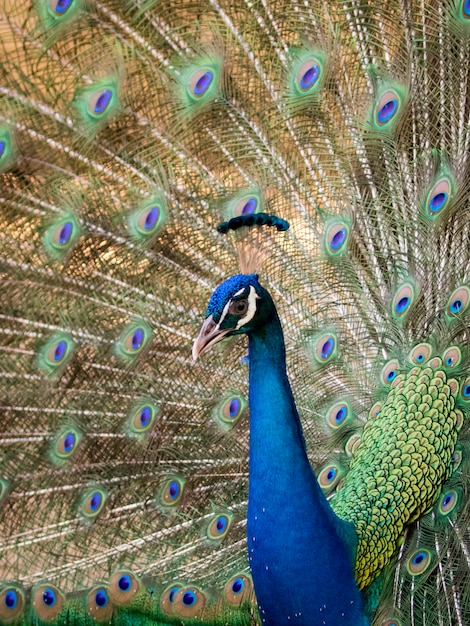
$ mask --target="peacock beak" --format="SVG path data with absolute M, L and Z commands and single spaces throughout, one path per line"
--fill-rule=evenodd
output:
M 197 360 L 198 356 L 205 351 L 209 350 L 214 345 L 223 339 L 232 329 L 220 329 L 218 324 L 214 322 L 211 314 L 206 319 L 197 338 L 195 339 L 192 350 L 192 356 L 194 361 Z

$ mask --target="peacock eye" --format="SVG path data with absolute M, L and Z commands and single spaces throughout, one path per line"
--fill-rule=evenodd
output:
M 229 309 L 229 313 L 236 316 L 240 317 L 246 314 L 248 310 L 248 301 L 245 299 L 241 299 L 239 300 L 235 300 L 230 303 Z

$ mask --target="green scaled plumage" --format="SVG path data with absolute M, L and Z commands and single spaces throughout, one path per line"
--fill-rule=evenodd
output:
M 2 0 L 0 12 L 0 624 L 194 624 L 246 626 L 260 623 L 246 554 L 249 418 L 246 347 L 239 341 L 219 346 L 210 357 L 194 363 L 189 356 L 211 291 L 237 269 L 230 241 L 216 232 L 218 222 L 258 213 L 276 214 L 292 224 L 284 238 L 266 232 L 255 244 L 265 255 L 261 281 L 274 298 L 285 333 L 288 371 L 302 423 L 309 459 L 334 510 L 358 530 L 356 572 L 373 626 L 465 626 L 470 623 L 469 494 L 470 454 L 470 245 L 469 181 L 470 107 L 470 6 L 466 0 L 348 0 L 192 1 Z

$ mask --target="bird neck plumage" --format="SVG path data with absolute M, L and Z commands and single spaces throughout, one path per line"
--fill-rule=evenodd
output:
M 357 539 L 353 527 L 335 515 L 319 486 L 308 459 L 300 421 L 286 371 L 286 357 L 282 330 L 276 311 L 262 328 L 249 334 L 250 465 L 247 533 L 248 555 L 257 597 L 264 623 L 273 626 L 285 625 L 290 618 L 300 625 L 310 626 L 318 624 L 363 626 L 368 623 L 362 611 L 362 600 L 355 582 L 353 565 Z M 320 621 L 307 617 L 313 615 L 321 617 Z
M 256 463 L 252 464 L 252 471 L 264 471 L 262 468 L 266 461 L 266 451 L 270 448 L 287 462 L 292 459 L 289 455 L 294 453 L 297 470 L 302 468 L 297 464 L 301 463 L 303 469 L 311 472 L 299 417 L 286 371 L 286 357 L 283 333 L 277 313 L 274 310 L 272 318 L 258 333 L 253 333 L 249 338 L 249 359 L 250 365 L 249 384 L 251 424 L 251 455 L 257 457 L 259 451 L 262 458 L 256 458 Z M 257 449 L 258 437 L 262 449 Z
M 298 491 L 296 509 L 303 500 L 302 496 L 307 486 L 315 495 L 318 506 L 324 513 L 334 515 L 319 486 L 308 459 L 300 420 L 286 371 L 286 358 L 284 338 L 279 318 L 275 309 L 270 319 L 258 332 L 249 335 L 249 361 L 250 365 L 249 382 L 250 426 L 250 501 L 257 502 L 274 497 L 271 483 L 275 481 L 278 493 L 285 489 L 284 496 L 287 500 Z M 269 485 L 269 494 L 265 491 Z

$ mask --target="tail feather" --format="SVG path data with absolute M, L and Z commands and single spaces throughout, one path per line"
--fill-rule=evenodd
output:
M 191 615 L 217 623 L 252 623 L 256 620 L 245 552 L 245 525 L 248 473 L 247 375 L 243 346 L 227 344 L 204 362 L 190 362 L 190 347 L 210 292 L 236 267 L 231 245 L 214 230 L 218 222 L 249 211 L 277 213 L 292 223 L 284 241 L 267 236 L 264 275 L 285 327 L 288 367 L 312 463 L 322 473 L 334 464 L 337 482 L 324 486 L 333 502 L 349 468 L 364 428 L 385 398 L 383 371 L 392 360 L 402 370 L 411 370 L 415 346 L 426 343 L 430 359 L 449 356 L 448 349 L 457 346 L 461 353 L 452 375 L 461 391 L 455 403 L 463 418 L 451 474 L 426 515 L 408 527 L 398 552 L 368 594 L 374 624 L 466 624 L 470 619 L 468 465 L 468 303 L 470 298 L 468 193 L 470 37 L 466 3 L 447 0 L 431 3 L 343 0 L 339 3 L 171 2 L 43 2 L 27 5 L 2 3 L 0 27 L 0 219 L 1 469 L 0 476 L 1 535 L 0 598 L 18 588 L 19 614 L 50 621 L 58 613 L 36 613 L 34 598 L 54 586 L 66 597 L 57 603 L 66 624 L 127 615 L 136 623 L 185 615 L 184 593 L 196 594 Z M 133 602 L 122 604 L 113 577 L 136 576 Z M 335 344 L 334 358 L 324 365 L 317 352 L 328 338 Z M 103 586 L 116 612 L 98 611 L 95 600 Z M 232 607 L 241 600 L 252 603 L 239 616 Z

